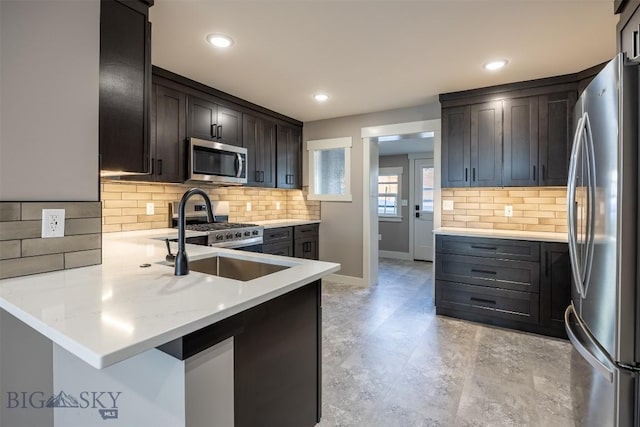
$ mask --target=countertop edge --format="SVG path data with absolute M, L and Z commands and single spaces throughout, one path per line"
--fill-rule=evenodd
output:
M 471 237 L 476 237 L 500 239 L 535 241 L 555 243 L 567 243 L 568 237 L 565 233 L 545 232 L 536 232 L 518 231 L 487 229 L 470 229 L 462 228 L 442 227 L 432 231 L 436 235 L 462 236 Z

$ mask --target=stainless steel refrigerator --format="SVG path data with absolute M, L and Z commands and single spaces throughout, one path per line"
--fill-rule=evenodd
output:
M 640 426 L 640 420 L 640 283 L 638 277 L 638 173 L 638 133 L 639 111 L 638 65 L 626 62 L 620 54 L 598 74 L 580 97 L 575 108 L 575 132 L 569 174 L 567 193 L 569 232 L 569 247 L 572 269 L 572 302 L 565 312 L 565 325 L 570 341 L 586 362 L 582 368 L 573 366 L 584 405 L 579 408 L 579 425 L 604 427 L 609 426 Z

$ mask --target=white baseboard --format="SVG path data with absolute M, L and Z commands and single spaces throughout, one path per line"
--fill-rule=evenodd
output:
M 324 277 L 322 279 L 332 282 L 339 283 L 348 285 L 363 286 L 367 286 L 364 279 L 356 277 L 336 274 L 331 274 Z
M 410 253 L 403 252 L 391 251 L 379 250 L 379 257 L 383 258 L 387 258 L 403 260 L 413 260 L 413 258 Z

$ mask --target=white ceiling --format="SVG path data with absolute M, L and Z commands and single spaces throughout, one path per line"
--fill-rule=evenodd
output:
M 394 0 L 354 0 L 350 1 L 310 0 L 280 1 L 157 0 L 149 13 L 153 24 L 152 60 L 154 64 L 302 121 L 307 121 L 424 104 L 436 100 L 439 93 L 455 91 L 576 72 L 609 59 L 615 54 L 615 23 L 612 0 L 428 0 L 416 1 Z M 229 34 L 236 42 L 230 50 L 220 51 L 207 44 L 204 37 L 213 32 Z M 506 58 L 511 62 L 503 71 L 491 73 L 482 70 L 482 65 L 492 58 Z M 312 95 L 320 90 L 328 93 L 332 98 L 322 105 L 312 101 Z

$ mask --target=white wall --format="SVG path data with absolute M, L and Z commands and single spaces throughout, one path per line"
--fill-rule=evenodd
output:
M 99 43 L 99 0 L 72 1 L 58 0 L 0 0 L 0 201 L 98 201 L 98 113 Z
M 379 221 L 379 234 L 383 237 L 379 244 L 380 251 L 388 251 L 406 253 L 410 253 L 409 242 L 409 216 L 413 211 L 411 206 L 400 206 L 402 221 L 400 222 Z M 402 167 L 403 171 L 401 179 L 401 192 L 400 199 L 406 200 L 410 199 L 409 192 L 410 180 L 414 178 L 409 175 L 409 160 L 406 154 L 399 155 L 379 156 L 379 168 L 392 167 Z
M 99 201 L 98 142 L 99 12 L 99 0 L 66 1 L 62 0 L 0 0 L 0 201 Z M 4 313 L 0 313 L 0 390 L 3 400 L 0 406 L 0 426 L 34 425 L 45 427 L 52 424 L 51 410 L 31 411 L 32 418 L 24 411 L 6 409 L 4 392 L 14 390 L 52 392 L 52 344 L 46 338 Z
M 363 278 L 363 260 L 362 247 L 363 231 L 362 218 L 363 202 L 362 198 L 363 184 L 363 148 L 361 136 L 361 129 L 365 127 L 437 119 L 440 118 L 440 106 L 438 102 L 420 106 L 352 116 L 309 122 L 304 123 L 304 136 L 305 146 L 302 151 L 306 154 L 306 141 L 310 140 L 351 136 L 354 142 L 351 157 L 351 168 L 353 202 L 349 203 L 337 202 L 322 202 L 321 207 L 320 248 L 320 256 L 322 260 L 342 263 L 342 269 L 338 274 Z M 303 177 L 307 177 L 307 160 L 305 155 L 303 167 Z

